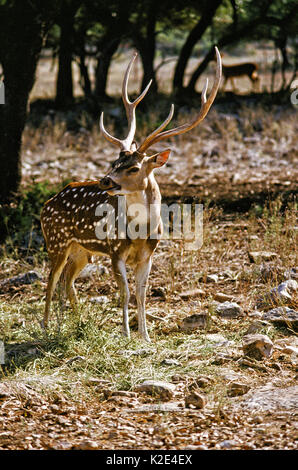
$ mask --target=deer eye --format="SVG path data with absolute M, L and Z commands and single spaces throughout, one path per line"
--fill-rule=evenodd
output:
M 128 168 L 127 173 L 131 174 L 134 173 L 135 173 L 139 171 L 139 168 L 137 167 L 133 167 L 129 169 Z

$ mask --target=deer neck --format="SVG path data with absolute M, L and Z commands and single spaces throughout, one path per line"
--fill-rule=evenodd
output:
M 150 224 L 150 230 L 155 231 L 160 222 L 161 198 L 159 187 L 152 172 L 148 177 L 146 188 L 142 190 L 126 195 L 126 209 L 128 214 L 135 209 L 140 210 L 138 218 L 140 224 Z M 129 214 L 128 217 L 129 220 Z

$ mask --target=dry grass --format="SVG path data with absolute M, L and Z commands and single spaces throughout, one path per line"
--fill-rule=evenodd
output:
M 8 359 L 2 370 L 2 381 L 18 390 L 17 403 L 4 401 L 3 422 L 8 433 L 14 428 L 14 440 L 4 438 L 3 448 L 56 448 L 64 438 L 76 444 L 82 435 L 94 436 L 100 448 L 185 448 L 187 444 L 202 442 L 209 448 L 215 448 L 225 435 L 232 438 L 241 436 L 243 449 L 250 443 L 253 448 L 294 448 L 292 428 L 278 428 L 287 418 L 270 417 L 279 435 L 271 431 L 273 442 L 267 445 L 262 436 L 253 430 L 252 417 L 238 411 L 235 417 L 231 410 L 236 399 L 228 396 L 228 382 L 225 376 L 234 373 L 243 381 L 253 387 L 278 379 L 282 387 L 293 384 L 295 379 L 295 364 L 276 350 L 272 358 L 262 363 L 263 368 L 243 367 L 238 360 L 242 355 L 242 338 L 253 319 L 258 298 L 282 281 L 286 271 L 297 266 L 297 206 L 291 197 L 297 188 L 296 148 L 297 144 L 297 121 L 294 110 L 289 106 L 265 108 L 260 104 L 237 107 L 224 103 L 216 105 L 199 128 L 166 144 L 173 148 L 169 164 L 157 175 L 165 201 L 190 199 L 197 202 L 204 202 L 204 243 L 199 251 L 186 251 L 183 241 L 162 241 L 155 255 L 148 290 L 147 311 L 163 320 L 149 322 L 149 333 L 153 343 L 144 346 L 134 331 L 130 342 L 121 337 L 121 316 L 116 285 L 109 275 L 76 281 L 81 302 L 77 311 L 72 312 L 68 306 L 64 310 L 57 294 L 53 306 L 52 320 L 47 334 L 42 331 L 39 323 L 42 317 L 48 265 L 43 246 L 25 243 L 24 235 L 33 228 L 39 235 L 38 209 L 49 185 L 61 185 L 64 180 L 81 180 L 94 179 L 105 173 L 117 154 L 101 138 L 96 125 L 88 127 L 82 116 L 81 129 L 76 133 L 67 130 L 67 121 L 47 116 L 39 127 L 27 126 L 23 138 L 23 200 L 33 188 L 34 210 L 26 205 L 13 208 L 18 215 L 30 216 L 21 233 L 11 232 L 6 244 L 2 247 L 0 281 L 34 268 L 43 278 L 33 285 L 16 287 L 0 294 L 0 336 L 4 341 Z M 205 410 L 186 413 L 145 413 L 127 418 L 128 409 L 159 405 L 159 399 L 142 395 L 130 398 L 108 399 L 104 391 L 133 391 L 142 380 L 155 378 L 178 383 L 174 400 L 181 408 L 194 380 L 201 375 L 209 377 L 211 383 L 204 391 L 209 401 Z M 215 314 L 215 296 L 220 292 L 228 295 L 241 306 L 245 315 L 242 319 L 224 320 Z M 168 104 L 165 99 L 160 110 L 152 106 L 146 119 L 140 112 L 139 140 L 165 115 Z M 209 322 L 205 329 L 185 333 L 180 327 L 184 318 L 195 313 L 208 313 Z M 272 275 L 264 279 L 262 263 L 252 263 L 247 252 L 265 250 L 277 253 L 275 259 L 265 265 Z M 135 434 L 133 439 L 111 431 L 111 415 L 121 428 L 122 413 Z M 274 342 L 288 337 L 289 331 L 264 325 L 260 332 L 268 334 Z M 226 197 L 240 202 L 242 212 L 226 212 L 222 203 Z M 182 123 L 197 110 L 197 105 L 180 110 L 174 119 Z M 196 287 L 202 290 L 200 295 L 183 299 L 180 294 Z M 100 305 L 92 303 L 91 298 L 100 295 L 108 296 L 107 303 Z M 120 123 L 108 117 L 110 106 L 106 112 L 109 129 L 114 132 Z M 244 212 L 241 203 L 244 194 L 250 198 L 251 210 Z M 226 341 L 219 346 L 211 335 L 223 335 Z M 207 282 L 207 274 L 218 274 L 218 283 Z M 23 435 L 30 436 L 30 426 L 40 430 L 27 442 Z M 65 428 L 63 422 L 55 422 L 62 412 L 69 421 Z M 216 362 L 218 353 L 225 353 L 228 362 Z M 279 196 L 265 201 L 265 196 L 271 192 L 280 192 Z M 78 424 L 83 413 L 91 427 Z M 297 307 L 297 298 L 293 297 L 288 306 Z M 136 308 L 132 298 L 130 309 L 132 318 Z M 99 259 L 107 267 L 111 273 L 109 260 Z M 120 73 L 115 70 L 113 81 Z M 256 194 L 262 195 L 256 203 Z M 38 82 L 34 92 L 38 94 Z M 99 436 L 98 429 L 105 430 Z

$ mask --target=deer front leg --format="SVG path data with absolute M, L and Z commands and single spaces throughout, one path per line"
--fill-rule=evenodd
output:
M 138 314 L 138 333 L 145 341 L 150 342 L 150 339 L 147 330 L 146 323 L 145 302 L 147 282 L 151 268 L 151 257 L 149 259 L 143 262 L 138 264 L 135 270 L 136 288 L 136 295 Z
M 128 307 L 129 299 L 130 295 L 128 286 L 126 270 L 125 262 L 121 259 L 113 259 L 112 262 L 113 271 L 115 276 L 116 281 L 120 291 L 121 307 L 122 305 L 123 315 L 122 332 L 125 337 L 130 338 L 129 322 L 128 311 Z

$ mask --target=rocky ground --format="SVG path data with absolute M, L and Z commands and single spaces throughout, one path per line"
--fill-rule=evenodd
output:
M 0 329 L 4 342 L 5 355 L 0 384 L 0 449 L 290 449 L 297 449 L 298 398 L 297 375 L 298 348 L 297 331 L 297 224 L 294 197 L 297 192 L 296 117 L 292 109 L 277 107 L 267 114 L 259 107 L 248 107 L 236 113 L 226 112 L 219 106 L 192 136 L 175 140 L 169 165 L 157 175 L 165 202 L 199 202 L 204 204 L 204 242 L 199 252 L 188 252 L 181 241 L 163 240 L 155 254 L 148 292 L 147 306 L 151 343 L 145 345 L 137 339 L 134 329 L 130 343 L 120 337 L 121 316 L 117 303 L 117 288 L 111 277 L 109 260 L 98 260 L 84 272 L 77 283 L 81 304 L 79 311 L 73 314 L 56 300 L 49 332 L 46 336 L 40 329 L 48 265 L 39 228 L 17 243 L 14 233 L 2 249 L 0 276 Z M 97 129 L 73 135 L 60 124 L 48 125 L 42 129 L 27 128 L 24 135 L 23 160 L 24 186 L 44 182 L 59 183 L 64 179 L 80 180 L 94 179 L 106 172 L 115 155 L 99 138 Z M 130 309 L 135 312 L 135 299 L 132 294 Z M 179 117 L 183 121 L 189 110 Z

